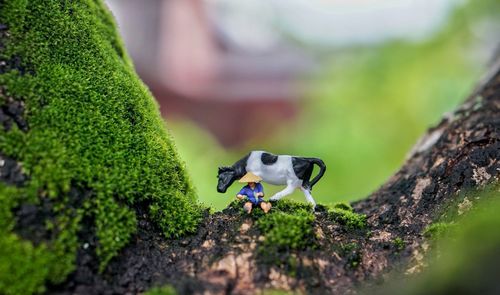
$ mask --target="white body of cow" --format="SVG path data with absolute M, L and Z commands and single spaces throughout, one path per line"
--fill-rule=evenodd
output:
M 246 167 L 246 172 L 251 172 L 261 177 L 264 182 L 275 185 L 286 185 L 286 188 L 272 196 L 270 199 L 274 201 L 282 198 L 287 195 L 291 194 L 296 189 L 300 189 L 304 194 L 308 202 L 315 206 L 315 202 L 310 191 L 302 186 L 303 181 L 297 177 L 294 171 L 292 161 L 292 156 L 286 155 L 279 155 L 277 161 L 270 165 L 262 164 L 261 158 L 264 151 L 252 151 L 249 156 Z

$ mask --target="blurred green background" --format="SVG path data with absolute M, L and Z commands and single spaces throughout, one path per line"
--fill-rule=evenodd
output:
M 253 149 L 262 149 L 278 154 L 286 154 L 321 157 L 327 165 L 327 172 L 322 180 L 314 188 L 313 195 L 317 202 L 351 201 L 365 197 L 376 189 L 396 171 L 404 161 L 406 155 L 426 129 L 438 123 L 444 113 L 452 111 L 471 91 L 485 69 L 492 52 L 483 49 L 491 43 L 497 45 L 499 40 L 483 40 L 475 34 L 476 27 L 486 23 L 497 23 L 499 1 L 471 1 L 457 7 L 438 31 L 419 41 L 391 41 L 371 46 L 357 46 L 339 49 L 325 56 L 321 72 L 313 77 L 306 77 L 308 99 L 301 102 L 301 113 L 298 120 L 279 127 L 279 131 L 262 142 L 256 141 L 238 149 L 225 150 L 202 128 L 188 121 L 178 120 L 169 121 L 167 125 L 172 132 L 181 155 L 187 164 L 188 170 L 196 186 L 201 201 L 218 209 L 224 208 L 240 188 L 239 184 L 233 185 L 226 194 L 219 194 L 215 191 L 217 167 L 221 165 L 229 165 Z M 268 196 L 282 188 L 265 184 L 265 189 Z M 302 193 L 297 191 L 291 197 L 297 200 L 304 200 Z M 194 140 L 204 144 L 193 144 Z

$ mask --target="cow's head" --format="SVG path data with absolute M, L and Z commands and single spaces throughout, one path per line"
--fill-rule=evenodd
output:
M 236 179 L 236 172 L 234 168 L 230 167 L 219 167 L 218 172 L 218 180 L 217 191 L 220 193 L 225 193 L 227 189 Z

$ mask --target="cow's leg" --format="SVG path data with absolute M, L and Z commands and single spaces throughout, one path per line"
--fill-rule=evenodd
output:
M 313 170 L 313 164 L 309 164 L 309 166 L 305 170 L 302 179 L 303 179 L 302 186 L 304 188 L 308 190 L 311 190 L 310 185 L 310 180 Z
M 315 201 L 312 196 L 310 190 L 303 187 L 301 187 L 301 189 L 305 196 L 307 201 L 312 204 L 313 208 L 314 210 L 316 205 Z
M 271 201 L 275 201 L 279 200 L 285 196 L 291 194 L 295 189 L 297 187 L 292 184 L 288 184 L 286 188 L 279 192 L 273 195 L 270 199 Z

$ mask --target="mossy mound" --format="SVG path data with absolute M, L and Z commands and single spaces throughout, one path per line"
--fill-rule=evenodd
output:
M 96 238 L 95 249 L 102 270 L 110 259 L 127 243 L 136 229 L 136 208 L 142 207 L 166 236 L 178 236 L 195 231 L 202 214 L 184 167 L 167 132 L 152 96 L 136 75 L 117 32 L 113 19 L 102 1 L 40 1 L 13 0 L 0 2 L 0 120 L 0 163 L 13 162 L 11 174 L 16 173 L 18 181 L 0 177 L 0 290 L 8 295 L 43 291 L 45 282 L 60 283 L 74 269 L 77 249 L 93 248 L 93 243 L 83 238 Z M 34 238 L 24 233 L 41 233 Z M 90 230 L 91 234 L 81 234 Z
M 292 250 L 303 250 L 307 248 L 314 248 L 315 243 L 314 224 L 316 218 L 311 204 L 284 199 L 279 201 L 272 202 L 272 208 L 267 215 L 258 207 L 253 210 L 249 216 L 256 221 L 256 225 L 261 233 L 264 237 L 261 247 L 263 252 L 287 251 Z M 316 212 L 326 215 L 328 219 L 344 228 L 348 231 L 353 230 L 365 230 L 367 225 L 367 217 L 363 214 L 355 213 L 352 207 L 347 203 L 342 202 L 328 206 L 320 204 L 316 205 Z M 244 212 L 243 207 L 245 200 L 235 200 L 230 203 L 225 211 L 229 211 L 236 212 L 242 215 L 248 215 Z
M 306 247 L 314 245 L 314 230 L 313 223 L 315 219 L 313 214 L 309 211 L 303 210 L 298 210 L 293 213 L 287 213 L 280 211 L 270 213 L 260 218 L 256 223 L 259 229 L 263 234 L 265 238 L 263 244 L 267 251 L 271 248 L 284 251 L 286 250 L 305 249 Z
M 365 229 L 367 224 L 366 219 L 366 215 L 357 213 L 355 213 L 350 205 L 343 203 L 338 203 L 328 210 L 328 214 L 331 219 L 337 223 L 344 226 L 348 229 L 352 230 L 353 229 Z

